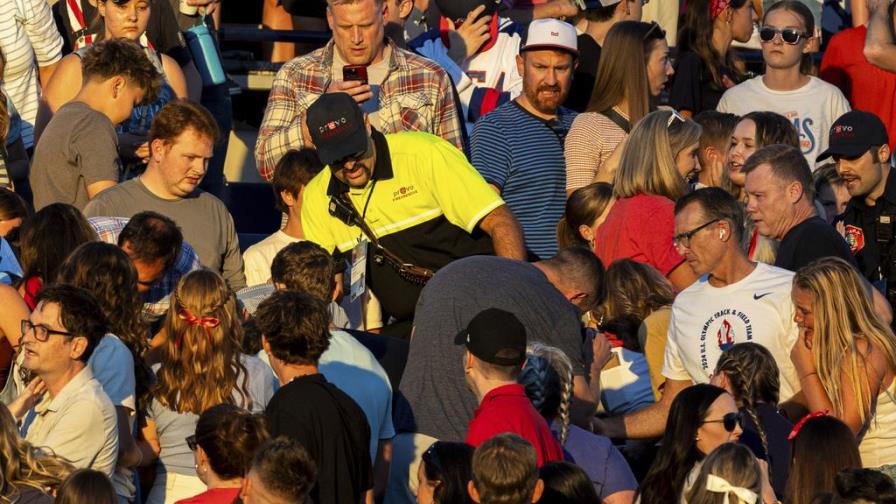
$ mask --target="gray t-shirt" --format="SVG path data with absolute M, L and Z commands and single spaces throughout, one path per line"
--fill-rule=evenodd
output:
M 240 253 L 238 239 L 232 217 L 222 202 L 211 194 L 198 190 L 186 198 L 171 200 L 160 198 L 148 190 L 142 183 L 138 177 L 103 191 L 83 209 L 86 217 L 118 217 L 131 218 L 134 214 L 147 210 L 152 210 L 173 219 L 182 230 L 185 240 L 192 245 L 199 257 L 202 265 L 214 271 L 220 272 L 230 287 L 235 291 L 245 287 L 246 282 L 243 270 L 243 262 Z
M 56 202 L 69 203 L 81 210 L 88 203 L 87 186 L 96 182 L 107 180 L 117 182 L 120 175 L 120 162 L 118 156 L 118 140 L 112 121 L 106 116 L 82 102 L 74 101 L 61 106 L 48 124 L 35 148 L 29 179 L 33 190 L 35 208 L 39 209 Z
M 196 476 L 196 471 L 194 457 L 185 440 L 187 436 L 194 435 L 199 416 L 192 413 L 178 413 L 164 406 L 155 397 L 148 407 L 147 416 L 154 421 L 161 449 L 158 466 L 159 472 L 171 472 L 185 475 Z M 274 392 L 274 377 L 270 368 L 257 358 L 244 354 L 240 356 L 242 364 L 246 367 L 248 375 L 247 387 L 252 404 L 249 412 L 260 413 L 264 411 Z M 248 406 L 237 390 L 244 382 L 241 374 L 237 379 L 237 386 L 231 395 L 238 406 L 244 407 Z M 159 366 L 157 363 L 152 370 L 157 371 Z
M 453 344 L 456 334 L 468 324 L 473 317 L 484 309 L 495 307 L 514 313 L 526 327 L 529 342 L 538 341 L 560 348 L 572 359 L 575 375 L 585 376 L 582 329 L 577 310 L 548 280 L 541 270 L 529 263 L 491 256 L 474 256 L 455 261 L 439 270 L 422 292 L 415 310 L 414 331 L 396 405 L 396 431 L 401 432 L 417 432 L 447 441 L 463 441 L 476 404 L 476 397 L 466 388 L 463 367 L 464 347 Z

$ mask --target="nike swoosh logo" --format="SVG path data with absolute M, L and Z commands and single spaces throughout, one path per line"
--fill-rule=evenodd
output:
M 772 292 L 768 292 L 762 294 L 754 293 L 753 298 L 755 299 L 753 300 L 758 300 L 768 295 L 772 294 Z

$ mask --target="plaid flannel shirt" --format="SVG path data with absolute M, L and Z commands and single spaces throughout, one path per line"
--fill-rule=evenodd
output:
M 390 40 L 391 54 L 388 74 L 381 87 L 379 116 L 383 134 L 405 131 L 423 131 L 439 136 L 463 150 L 463 127 L 454 98 L 453 86 L 447 73 L 437 64 L 411 52 L 400 49 Z M 271 181 L 276 163 L 287 151 L 312 145 L 309 139 L 305 139 L 302 131 L 306 110 L 330 85 L 334 46 L 332 39 L 326 46 L 289 62 L 282 67 L 274 80 L 255 148 L 256 163 L 261 176 Z
M 144 294 L 143 317 L 148 321 L 155 321 L 167 312 L 169 305 L 169 298 L 180 278 L 189 272 L 201 268 L 199 258 L 192 246 L 184 241 L 173 266 L 165 272 L 161 278 L 152 284 L 149 291 Z M 119 235 L 128 222 L 129 218 L 113 217 L 92 217 L 87 219 L 97 233 L 101 241 L 117 245 Z

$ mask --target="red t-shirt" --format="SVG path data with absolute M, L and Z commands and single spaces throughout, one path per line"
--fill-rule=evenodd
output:
M 469 425 L 465 442 L 475 448 L 495 435 L 508 432 L 516 434 L 529 441 L 533 446 L 537 454 L 537 463 L 539 467 L 547 462 L 564 459 L 562 448 L 552 434 L 546 421 L 535 409 L 526 395 L 524 387 L 519 384 L 509 384 L 492 389 L 483 399 L 480 405 L 474 412 L 474 416 Z
M 190 498 L 179 500 L 174 504 L 232 504 L 237 498 L 240 492 L 240 488 L 214 488 Z
M 666 197 L 643 193 L 630 197 L 617 200 L 611 209 L 605 221 L 597 228 L 595 238 L 595 253 L 607 268 L 615 261 L 621 259 L 629 259 L 650 265 L 666 276 L 685 260 L 678 253 L 673 244 L 674 228 L 674 203 Z
M 854 109 L 875 113 L 883 122 L 887 129 L 891 151 L 894 147 L 894 132 L 896 132 L 896 73 L 885 71 L 869 63 L 865 58 L 863 52 L 867 30 L 865 26 L 844 29 L 832 37 L 824 53 L 819 76 L 826 81 L 838 87 L 848 99 Z

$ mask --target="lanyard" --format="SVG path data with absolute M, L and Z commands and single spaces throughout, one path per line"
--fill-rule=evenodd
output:
M 93 40 L 93 35 L 88 33 L 83 13 L 78 0 L 67 0 L 67 9 L 69 20 L 73 28 L 77 27 L 77 30 L 72 30 L 72 34 L 75 38 L 74 45 L 74 50 L 91 44 Z

